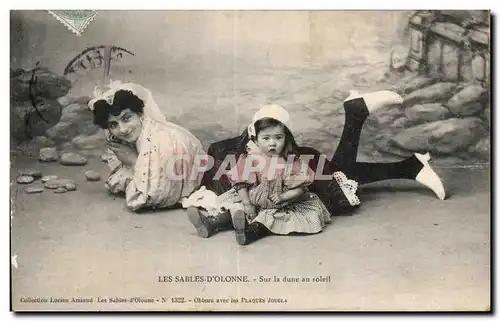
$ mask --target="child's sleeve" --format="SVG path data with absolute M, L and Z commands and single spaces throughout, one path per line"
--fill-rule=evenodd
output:
M 283 174 L 285 175 L 284 180 L 284 185 L 291 189 L 302 187 L 306 187 L 310 185 L 314 182 L 314 173 L 307 163 L 297 160 L 293 162 L 293 165 Z
M 245 173 L 245 167 L 252 165 L 252 160 L 249 159 L 246 154 L 242 154 L 239 158 L 237 162 L 236 167 L 229 176 L 231 183 L 237 190 L 241 188 L 256 184 L 257 182 L 257 176 L 255 171 Z

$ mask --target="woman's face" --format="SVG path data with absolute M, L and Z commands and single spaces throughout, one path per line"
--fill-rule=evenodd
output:
M 130 143 L 135 143 L 139 137 L 142 129 L 142 122 L 139 114 L 134 112 L 129 109 L 125 109 L 117 116 L 115 116 L 110 114 L 108 118 L 108 128 L 111 134 L 121 140 Z

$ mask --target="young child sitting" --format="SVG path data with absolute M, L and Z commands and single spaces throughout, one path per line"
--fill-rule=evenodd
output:
M 282 107 L 275 105 L 268 105 L 263 107 L 254 115 L 252 123 L 247 130 L 251 139 L 247 145 L 247 153 L 240 156 L 236 168 L 237 174 L 229 176 L 238 195 L 233 200 L 242 204 L 241 208 L 232 213 L 237 243 L 245 245 L 270 234 L 285 235 L 292 233 L 299 233 L 312 234 L 320 232 L 326 224 L 331 222 L 330 214 L 317 195 L 310 193 L 307 188 L 314 180 L 314 174 L 308 166 L 299 159 L 299 155 L 295 154 L 297 145 L 291 132 L 290 115 Z

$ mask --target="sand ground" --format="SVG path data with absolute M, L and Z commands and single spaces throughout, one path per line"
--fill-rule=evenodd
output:
M 237 245 L 232 231 L 220 233 L 207 240 L 197 237 L 183 210 L 162 211 L 141 215 L 129 212 L 121 199 L 107 194 L 102 182 L 87 182 L 83 174 L 84 169 L 92 168 L 105 176 L 107 167 L 98 159 L 90 159 L 86 167 L 64 167 L 56 163 L 44 164 L 30 158 L 13 158 L 11 173 L 14 177 L 18 169 L 28 167 L 41 169 L 44 174 L 57 173 L 60 177 L 73 178 L 79 186 L 77 191 L 59 195 L 47 190 L 40 194 L 28 195 L 23 192 L 25 186 L 11 183 L 12 207 L 12 254 L 16 256 L 17 268 L 12 267 L 12 306 L 16 310 L 287 310 L 486 310 L 490 305 L 490 197 L 489 168 L 435 168 L 444 179 L 450 198 L 441 202 L 428 190 L 413 182 L 405 181 L 383 182 L 364 186 L 361 191 L 363 205 L 354 216 L 338 217 L 321 234 L 304 237 L 271 236 L 245 247 Z M 243 275 L 249 278 L 249 283 L 205 283 L 158 282 L 158 276 L 197 276 Z M 93 304 L 61 303 L 21 303 L 26 298 L 51 298 L 93 297 Z M 152 298 L 154 303 L 109 303 L 109 298 L 133 298 Z M 244 303 L 241 298 L 269 298 L 285 298 L 287 303 Z M 238 298 L 239 303 L 199 303 L 197 298 L 215 299 Z M 303 277 L 313 278 L 324 276 L 323 282 L 302 282 Z M 261 276 L 269 278 L 280 277 L 280 282 L 258 282 Z M 301 282 L 283 283 L 284 277 L 299 277 Z M 185 297 L 185 303 L 172 303 L 172 297 Z M 108 303 L 97 303 L 97 297 L 108 298 Z

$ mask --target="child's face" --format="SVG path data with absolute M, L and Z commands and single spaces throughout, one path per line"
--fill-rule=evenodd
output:
M 268 127 L 260 131 L 257 137 L 257 144 L 260 150 L 268 156 L 281 155 L 285 145 L 285 134 L 283 126 L 276 126 L 272 127 Z

